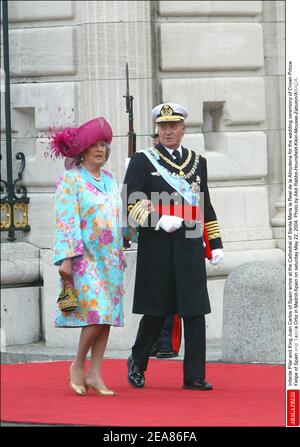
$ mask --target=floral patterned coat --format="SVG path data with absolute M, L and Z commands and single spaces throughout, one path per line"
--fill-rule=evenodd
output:
M 79 306 L 77 310 L 69 313 L 61 312 L 57 305 L 55 320 L 55 327 L 81 327 L 96 324 L 107 324 L 115 326 L 123 326 L 123 297 L 124 293 L 123 282 L 124 261 L 123 256 L 123 241 L 121 221 L 122 216 L 121 203 L 117 182 L 114 175 L 107 170 L 101 169 L 101 180 L 97 182 L 85 167 L 80 167 L 65 172 L 57 181 L 55 197 L 55 228 L 54 263 L 59 266 L 65 258 L 72 258 L 74 288 L 79 301 Z

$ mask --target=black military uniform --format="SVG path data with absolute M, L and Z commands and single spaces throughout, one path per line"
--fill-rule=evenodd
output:
M 196 380 L 205 381 L 205 322 L 204 315 L 211 312 L 206 282 L 205 251 L 202 236 L 190 238 L 186 237 L 187 231 L 191 231 L 190 223 L 185 221 L 180 229 L 172 233 L 168 233 L 161 229 L 155 231 L 156 224 L 161 216 L 157 203 L 153 203 L 157 210 L 151 213 L 144 208 L 142 201 L 134 199 L 130 201 L 130 194 L 142 191 L 148 199 L 153 201 L 152 192 L 164 192 L 173 193 L 174 204 L 179 203 L 187 204 L 177 192 L 159 175 L 151 162 L 144 153 L 135 153 L 131 159 L 124 180 L 123 199 L 127 207 L 128 219 L 131 224 L 136 223 L 139 230 L 136 275 L 133 305 L 133 313 L 144 315 L 140 323 L 139 331 L 128 362 L 129 372 L 129 381 L 132 386 L 141 387 L 145 384 L 143 373 L 146 369 L 152 345 L 159 335 L 166 316 L 176 314 L 183 318 L 185 338 L 184 384 L 192 383 Z M 207 184 L 207 172 L 206 159 L 192 151 L 182 147 L 182 155 L 181 166 L 185 166 L 182 170 L 185 180 L 202 191 L 204 195 L 204 219 L 211 249 L 223 247 L 216 215 L 210 200 Z M 159 161 L 170 173 L 178 174 L 178 169 L 169 164 L 167 160 L 174 161 L 169 152 L 159 143 L 155 148 L 156 152 L 160 156 Z

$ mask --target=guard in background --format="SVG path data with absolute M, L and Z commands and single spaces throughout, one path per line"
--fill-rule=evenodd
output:
M 174 315 L 167 316 L 165 320 L 161 331 L 158 338 L 152 347 L 150 354 L 151 357 L 164 358 L 173 358 L 177 357 L 180 349 L 181 341 L 181 320 L 178 314 Z
M 216 215 L 211 203 L 207 183 L 206 159 L 181 145 L 185 129 L 186 109 L 179 105 L 170 103 L 157 105 L 152 111 L 157 127 L 160 144 L 135 154 L 130 160 L 124 181 L 123 198 L 127 207 L 129 224 L 138 226 L 138 242 L 137 265 L 133 306 L 133 313 L 142 314 L 138 333 L 128 361 L 128 381 L 132 387 L 143 388 L 145 381 L 144 371 L 146 371 L 151 350 L 162 329 L 166 316 L 178 314 L 184 320 L 185 350 L 183 368 L 183 387 L 195 390 L 212 390 L 212 385 L 205 380 L 205 353 L 206 347 L 205 324 L 205 314 L 211 312 L 206 282 L 205 251 L 209 252 L 212 264 L 217 264 L 223 258 L 221 237 Z M 153 200 L 153 193 L 172 195 L 172 204 Z M 140 192 L 144 193 L 143 198 L 137 198 Z M 178 214 L 178 210 L 183 211 L 183 215 Z M 188 218 L 184 213 L 189 210 Z

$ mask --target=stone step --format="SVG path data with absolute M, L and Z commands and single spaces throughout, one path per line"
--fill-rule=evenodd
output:
M 44 362 L 68 360 L 74 359 L 75 355 L 75 351 L 70 348 L 65 348 L 51 347 L 47 346 L 45 342 L 39 342 L 27 345 L 15 345 L 6 347 L 6 350 L 1 352 L 1 363 L 4 364 L 25 363 L 36 362 Z M 220 340 L 216 341 L 210 341 L 207 345 L 206 357 L 208 361 L 216 362 L 221 360 L 221 349 Z M 130 354 L 130 349 L 126 349 L 122 350 L 106 350 L 105 358 L 127 359 Z M 184 353 L 183 342 L 179 354 L 176 360 L 183 360 Z

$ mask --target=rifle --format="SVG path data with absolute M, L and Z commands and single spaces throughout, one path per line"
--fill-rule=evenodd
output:
M 129 94 L 129 73 L 128 64 L 126 61 L 126 67 L 125 71 L 126 77 L 126 95 L 122 96 L 126 98 L 126 113 L 128 113 L 129 128 L 128 135 L 128 158 L 131 158 L 132 156 L 136 151 L 136 135 L 134 131 L 133 118 L 133 101 L 134 97 L 133 96 Z
M 132 156 L 136 151 L 136 135 L 134 131 L 133 118 L 133 96 L 129 94 L 129 72 L 128 63 L 126 62 L 125 72 L 126 78 L 126 95 L 122 96 L 126 98 L 126 113 L 128 113 L 129 128 L 128 135 L 128 158 L 131 158 Z M 131 246 L 131 242 L 125 238 L 123 240 L 123 244 L 124 248 L 130 248 Z

